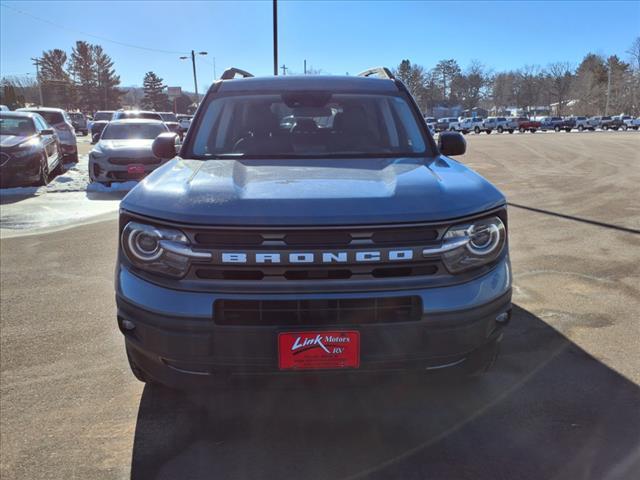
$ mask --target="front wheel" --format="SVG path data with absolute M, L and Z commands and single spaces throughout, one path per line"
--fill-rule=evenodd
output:
M 560 132 L 560 127 L 558 126 L 557 125 L 554 129 L 555 132 Z
M 490 129 L 486 130 L 487 135 L 488 134 L 491 134 L 492 130 Z
M 479 126 L 478 128 L 477 125 L 474 129 L 474 133 L 477 134 L 481 133 L 480 132 Z
M 571 130 L 571 128 L 566 128 L 565 130 L 568 134 Z
M 509 134 L 513 134 L 514 132 L 514 130 L 513 129 L 509 129 L 508 132 Z
M 525 133 L 525 129 L 522 127 L 519 128 L 519 133 Z
M 604 125 L 600 127 L 602 128 L 601 129 L 605 131 L 608 130 L 608 126 Z
M 538 130 L 534 128 L 530 129 L 531 134 L 532 133 L 534 133 Z
M 49 174 L 48 159 L 45 153 L 42 155 L 40 167 L 39 176 L 37 183 L 38 186 L 46 186 L 49 181 Z
M 621 126 L 622 131 L 626 131 L 628 128 L 629 127 L 625 124 Z
M 581 132 L 584 130 L 584 127 L 581 125 L 578 126 L 578 131 Z
M 503 133 L 503 129 L 501 126 L 497 128 L 497 132 L 501 134 Z

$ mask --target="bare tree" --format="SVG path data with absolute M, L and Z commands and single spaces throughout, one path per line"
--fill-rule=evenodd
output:
M 558 105 L 557 114 L 562 116 L 564 106 L 568 100 L 568 96 L 570 91 L 573 77 L 571 64 L 567 62 L 556 62 L 548 65 L 546 72 L 546 79 L 548 83 L 548 91 L 550 96 Z

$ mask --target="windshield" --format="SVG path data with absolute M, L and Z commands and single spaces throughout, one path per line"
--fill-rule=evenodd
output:
M 167 131 L 167 127 L 160 123 L 146 124 L 147 123 L 116 124 L 112 123 L 107 126 L 102 134 L 101 139 L 107 140 L 114 139 L 155 139 L 159 134 Z
M 347 94 L 333 94 L 329 92 L 279 93 L 216 97 L 207 105 L 193 144 L 193 158 L 205 158 L 223 155 L 250 157 L 279 156 L 412 156 L 426 154 L 426 143 L 415 116 L 405 99 L 401 95 Z
M 33 110 L 32 112 L 40 114 L 50 125 L 54 125 L 62 123 L 65 121 L 63 115 L 59 112 L 53 111 Z
M 145 119 L 158 120 L 162 121 L 163 120 L 161 115 L 157 113 L 153 112 L 143 112 L 132 111 L 128 112 L 120 112 L 113 116 L 118 119 Z
M 0 135 L 17 136 L 27 136 L 35 134 L 35 128 L 33 122 L 30 118 L 0 116 Z
M 176 122 L 178 121 L 176 115 L 172 113 L 161 113 L 160 115 L 163 121 L 168 122 Z
M 114 112 L 97 112 L 94 117 L 94 121 L 108 121 L 112 119 L 113 113 Z

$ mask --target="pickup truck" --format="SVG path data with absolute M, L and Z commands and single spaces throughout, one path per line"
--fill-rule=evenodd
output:
M 564 130 L 569 133 L 573 127 L 572 122 L 561 117 L 556 116 L 556 117 L 542 117 L 540 128 L 542 131 L 553 130 L 557 132 Z
M 589 130 L 594 130 L 594 128 L 591 124 L 589 119 L 585 116 L 572 116 L 567 119 L 567 125 L 571 126 L 572 129 L 577 129 L 578 131 Z
M 622 122 L 620 126 L 621 130 L 625 131 L 630 128 L 633 128 L 633 122 L 634 118 L 632 116 L 628 115 L 619 115 L 619 116 L 615 118 L 619 119 Z
M 517 127 L 517 124 L 512 120 L 505 117 L 489 117 L 483 122 L 483 126 L 487 134 L 490 134 L 495 129 L 498 133 L 502 133 L 507 130 L 509 133 L 513 133 Z
M 484 119 L 481 117 L 467 117 L 462 119 L 459 123 L 458 127 L 460 132 L 461 131 L 464 135 L 472 131 L 478 134 L 484 130 L 483 123 Z
M 464 154 L 467 144 L 459 132 L 441 132 L 436 143 L 407 88 L 386 68 L 372 69 L 357 76 L 283 76 L 259 78 L 233 67 L 209 88 L 181 145 L 176 132 L 163 132 L 153 141 L 153 154 L 165 163 L 136 185 L 120 203 L 115 285 L 118 330 L 122 333 L 131 370 L 140 381 L 181 388 L 211 385 L 224 389 L 230 377 L 284 377 L 299 383 L 312 374 L 355 375 L 366 372 L 432 372 L 478 375 L 492 366 L 511 313 L 511 270 L 509 261 L 507 204 L 504 195 L 491 183 L 451 156 Z M 286 115 L 295 117 L 292 126 L 281 127 Z
M 516 120 L 517 128 L 520 133 L 524 133 L 527 131 L 534 133 L 540 128 L 540 121 L 532 120 L 526 117 L 518 117 Z
M 611 129 L 616 131 L 620 129 L 625 123 L 618 117 L 604 116 L 600 123 L 600 129 L 605 130 Z

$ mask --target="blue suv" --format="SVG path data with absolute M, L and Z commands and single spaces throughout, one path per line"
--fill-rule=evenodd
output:
M 161 133 L 152 144 L 155 156 L 170 160 L 139 183 L 121 202 L 116 282 L 117 316 L 132 371 L 141 380 L 180 388 L 214 383 L 238 376 L 379 372 L 405 370 L 480 373 L 494 363 L 503 331 L 511 316 L 511 272 L 508 253 L 506 200 L 501 192 L 478 174 L 449 157 L 465 153 L 465 140 L 458 132 L 442 132 L 436 144 L 416 104 L 404 85 L 385 68 L 370 69 L 356 77 L 320 76 L 258 78 L 233 67 L 210 87 L 182 144 L 175 132 Z

